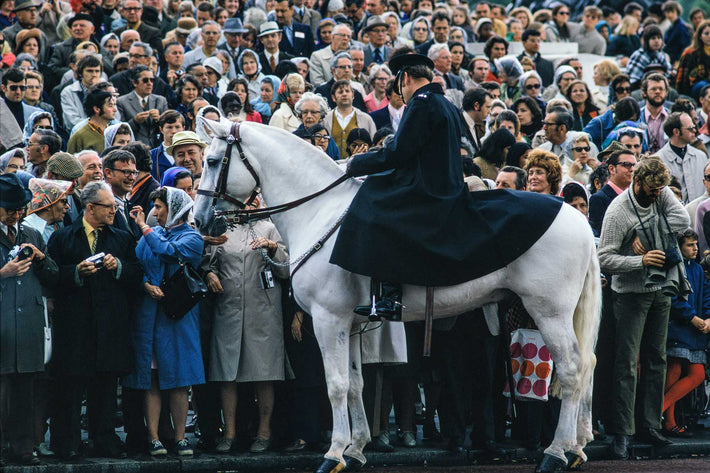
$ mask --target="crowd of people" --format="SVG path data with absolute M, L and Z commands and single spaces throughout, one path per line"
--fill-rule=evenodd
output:
M 557 3 L 536 11 L 479 2 L 416 0 L 93 0 L 0 0 L 0 425 L 0 459 L 35 465 L 48 456 L 71 462 L 85 455 L 119 458 L 134 454 L 190 456 L 196 449 L 217 453 L 319 450 L 327 441 L 331 423 L 321 357 L 310 317 L 289 298 L 288 274 L 267 261 L 288 262 L 288 249 L 271 221 L 236 227 L 216 238 L 196 231 L 192 211 L 212 133 L 205 120 L 250 121 L 285 129 L 339 161 L 382 147 L 396 134 L 408 110 L 387 62 L 400 54 L 420 54 L 433 62 L 432 74 L 423 74 L 458 108 L 463 177 L 471 192 L 501 188 L 557 196 L 586 216 L 598 243 L 604 290 L 594 397 L 595 435 L 610 437 L 613 456 L 626 459 L 632 436 L 661 448 L 693 432 L 676 413 L 676 403 L 705 382 L 710 324 L 710 238 L 710 71 L 710 21 L 701 7 L 685 13 L 677 1 L 626 3 L 622 10 Z M 459 453 L 465 445 L 499 454 L 511 409 L 503 394 L 506 330 L 530 325 L 520 304 L 511 299 L 497 307 L 509 318 L 509 327 L 494 328 L 484 316 L 454 318 L 434 325 L 432 360 L 422 360 L 423 324 L 406 324 L 407 363 L 366 364 L 364 397 L 373 439 L 368 448 L 386 452 L 427 440 Z M 510 437 L 533 451 L 551 441 L 560 405 L 555 397 L 521 404 Z M 165 313 L 163 282 L 186 264 L 199 269 L 211 294 L 178 320 Z M 575 43 L 579 53 L 597 55 L 591 83 L 584 80 L 580 57 L 540 54 L 549 43 Z M 126 431 L 125 442 L 116 433 L 117 423 Z M 185 435 L 195 429 L 197 444 Z M 388 424 L 393 407 L 396 427 Z

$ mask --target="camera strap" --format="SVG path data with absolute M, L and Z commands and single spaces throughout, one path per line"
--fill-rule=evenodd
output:
M 640 225 L 646 239 L 649 244 L 655 244 L 654 240 L 650 238 L 649 234 L 641 218 L 637 208 L 634 201 L 634 196 L 630 195 L 630 200 Z M 631 194 L 634 191 L 630 190 L 629 193 Z

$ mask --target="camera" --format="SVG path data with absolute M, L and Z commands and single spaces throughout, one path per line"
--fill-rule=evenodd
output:
M 178 78 L 182 77 L 185 73 L 186 72 L 182 69 L 178 69 L 180 70 L 175 71 L 175 73 L 177 77 Z
M 275 284 L 273 276 L 271 270 L 267 269 L 259 273 L 259 278 L 262 289 L 267 289 L 274 288 Z
M 87 262 L 92 263 L 93 263 L 96 268 L 98 269 L 103 267 L 104 259 L 105 255 L 106 256 L 104 252 L 100 252 L 100 253 L 93 255 L 86 259 Z
M 13 259 L 17 256 L 18 261 L 22 261 L 26 259 L 31 258 L 33 254 L 32 248 L 28 246 L 23 247 L 17 246 L 13 247 L 9 254 L 10 258 Z

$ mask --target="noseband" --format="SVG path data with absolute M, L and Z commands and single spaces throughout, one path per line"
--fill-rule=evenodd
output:
M 228 144 L 225 154 L 222 159 L 220 172 L 214 191 L 198 189 L 197 194 L 212 197 L 212 207 L 214 208 L 220 199 L 236 205 L 239 209 L 231 210 L 214 210 L 215 217 L 223 219 L 229 228 L 241 224 L 245 224 L 251 221 L 269 218 L 273 214 L 283 212 L 296 207 L 334 188 L 349 179 L 347 175 L 342 176 L 323 189 L 300 199 L 268 208 L 256 209 L 247 209 L 255 200 L 259 192 L 260 181 L 259 177 L 245 154 L 241 145 L 241 138 L 239 134 L 240 122 L 236 122 L 232 126 L 226 140 Z M 240 159 L 256 182 L 255 187 L 248 200 L 244 203 L 227 192 L 228 174 L 232 151 L 234 144 L 236 146 Z

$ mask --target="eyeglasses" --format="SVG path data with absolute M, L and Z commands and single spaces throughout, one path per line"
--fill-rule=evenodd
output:
M 26 167 L 25 165 L 9 164 L 5 167 L 11 169 L 22 170 L 26 169 Z
M 412 29 L 415 31 L 422 32 L 428 31 L 429 30 L 425 27 L 417 27 Z
M 122 10 L 130 12 L 142 11 L 142 7 L 123 7 Z
M 149 57 L 148 55 L 142 54 L 129 54 L 129 58 L 134 59 L 140 59 Z
M 40 125 L 33 127 L 33 131 L 39 129 L 51 130 L 54 129 L 50 126 L 43 126 Z
M 540 89 L 541 85 L 539 84 L 532 84 L 524 86 L 527 91 L 528 90 Z
M 618 87 L 614 89 L 617 94 L 626 93 L 630 93 L 631 91 L 631 87 Z
M 26 85 L 9 85 L 8 88 L 12 91 L 23 91 L 23 93 L 26 89 Z
M 590 146 L 585 146 L 581 147 L 574 147 L 571 149 L 575 152 L 581 152 L 585 151 L 588 152 L 592 149 L 591 148 Z
M 106 168 L 108 169 L 117 172 L 121 172 L 127 178 L 132 177 L 134 178 L 138 176 L 139 172 L 137 171 L 131 170 L 127 170 L 111 168 Z
M 314 134 L 313 137 L 318 140 L 324 140 L 329 141 L 330 139 L 330 135 L 325 134 L 327 135 Z
M 346 70 L 352 69 L 354 67 L 351 65 L 340 65 L 336 66 L 337 69 L 341 69 Z
M 681 129 L 689 130 L 694 132 L 697 131 L 697 127 L 695 126 L 691 126 L 693 127 L 681 127 Z
M 107 204 L 96 202 L 90 204 L 94 205 L 110 209 L 118 210 L 120 207 L 120 205 L 116 203 L 111 204 Z
M 42 88 L 41 86 L 37 85 L 34 85 L 30 86 L 26 86 L 26 89 L 31 90 L 41 90 Z
M 141 82 L 145 84 L 149 83 L 153 83 L 154 82 L 154 78 L 150 77 L 143 77 L 145 78 L 141 78 Z
M 559 126 L 559 125 L 555 123 L 543 122 L 543 127 L 548 127 Z
M 619 162 L 615 165 L 624 167 L 627 169 L 632 169 L 635 165 L 635 163 L 627 162 Z
M 567 16 L 571 15 L 569 11 L 560 11 L 559 10 L 558 15 Z

